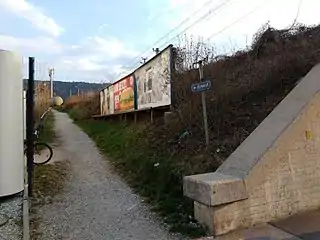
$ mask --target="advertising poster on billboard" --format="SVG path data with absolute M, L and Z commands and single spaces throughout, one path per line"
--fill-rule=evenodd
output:
M 109 104 L 110 100 L 109 93 L 109 89 L 108 87 L 100 91 L 100 103 L 101 115 L 106 115 L 110 114 Z
M 133 76 L 129 76 L 125 78 L 118 82 L 113 85 L 114 89 L 114 112 L 119 112 L 123 111 L 132 110 L 134 109 L 134 78 Z
M 109 96 L 109 114 L 113 114 L 114 112 L 114 86 L 112 85 L 111 84 L 108 88 Z
M 101 91 L 100 92 L 100 115 L 103 115 L 103 110 L 104 98 L 104 94 L 103 90 Z
M 171 47 L 168 48 L 151 60 L 144 65 L 137 69 L 134 73 L 136 79 L 137 91 L 137 104 L 138 109 L 148 108 L 152 107 L 153 108 L 162 106 L 166 106 L 171 104 Z

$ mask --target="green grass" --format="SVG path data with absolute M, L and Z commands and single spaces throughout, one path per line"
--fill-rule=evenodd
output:
M 50 112 L 46 118 L 44 122 L 43 127 L 40 133 L 39 138 L 39 142 L 51 143 L 53 142 L 55 138 L 54 125 L 54 115 Z
M 169 225 L 172 231 L 181 233 L 191 237 L 205 236 L 205 232 L 196 222 L 191 216 L 193 215 L 193 206 L 192 201 L 183 196 L 181 171 L 178 167 L 174 165 L 174 161 L 169 159 L 164 153 L 158 153 L 150 150 L 142 132 L 128 125 L 117 123 L 113 123 L 102 121 L 86 120 L 88 121 L 76 121 L 77 124 L 91 137 L 106 156 L 110 157 L 114 167 L 131 186 L 135 190 L 149 202 L 155 211 L 159 213 Z

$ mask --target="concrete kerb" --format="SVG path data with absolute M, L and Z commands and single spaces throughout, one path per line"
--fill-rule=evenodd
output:
M 195 203 L 199 203 L 209 207 L 221 205 L 247 199 L 248 195 L 246 189 L 246 180 L 248 175 L 268 150 L 281 135 L 292 123 L 310 101 L 320 90 L 320 65 L 318 64 L 308 73 L 286 97 L 234 152 L 230 155 L 228 159 L 220 166 L 216 172 L 184 177 L 184 194 L 195 201 Z M 205 219 L 199 219 L 212 230 L 215 228 L 210 216 Z

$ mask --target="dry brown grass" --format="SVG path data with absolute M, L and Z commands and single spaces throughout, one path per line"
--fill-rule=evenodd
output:
M 173 88 L 174 110 L 176 117 L 170 126 L 165 126 L 161 123 L 151 127 L 146 131 L 151 146 L 158 150 L 166 151 L 174 149 L 178 165 L 183 168 L 182 174 L 191 174 L 214 171 L 262 121 L 310 69 L 320 61 L 320 27 L 309 28 L 301 26 L 297 26 L 291 29 L 277 30 L 266 25 L 256 34 L 252 47 L 245 51 L 239 51 L 230 56 L 221 56 L 214 58 L 213 49 L 202 43 L 176 49 L 176 73 L 174 77 Z M 208 152 L 204 151 L 204 135 L 201 100 L 200 95 L 191 92 L 190 87 L 192 83 L 199 81 L 198 70 L 192 68 L 192 63 L 207 55 L 209 60 L 204 69 L 204 77 L 213 81 L 212 91 L 207 92 L 208 119 L 210 131 L 210 146 Z M 167 142 L 185 129 L 192 133 L 179 146 Z
M 38 122 L 41 116 L 50 105 L 50 85 L 47 83 L 38 82 L 35 86 L 35 120 Z
M 176 48 L 174 55 L 175 73 L 173 77 L 173 106 L 176 117 L 169 126 L 164 126 L 161 120 L 158 124 L 147 127 L 143 136 L 148 138 L 150 146 L 157 151 L 166 152 L 177 160 L 177 165 L 182 168 L 182 174 L 192 174 L 210 171 L 214 171 L 261 122 L 288 93 L 294 87 L 298 80 L 306 74 L 312 67 L 320 61 L 320 27 L 306 27 L 298 25 L 290 29 L 280 30 L 273 29 L 268 25 L 264 25 L 257 33 L 251 47 L 244 51 L 238 51 L 229 56 L 216 56 L 213 47 L 200 41 L 184 40 L 181 45 Z M 204 136 L 201 101 L 200 95 L 191 92 L 190 87 L 192 83 L 199 81 L 198 70 L 193 68 L 192 64 L 204 56 L 208 56 L 208 61 L 204 69 L 205 78 L 212 80 L 212 91 L 207 92 L 208 119 L 210 131 L 210 146 L 208 151 L 204 151 Z M 90 98 L 74 96 L 66 101 L 65 108 L 72 109 L 77 112 L 78 119 L 87 118 L 94 114 L 99 113 L 99 95 L 97 94 Z M 177 146 L 169 141 L 185 130 L 192 133 Z
M 100 102 L 99 93 L 97 92 L 90 92 L 79 95 L 80 96 L 74 95 L 67 99 L 65 103 L 63 105 L 63 109 L 68 111 L 71 116 L 76 120 L 81 119 L 87 119 L 91 117 L 92 115 L 99 114 L 100 110 Z

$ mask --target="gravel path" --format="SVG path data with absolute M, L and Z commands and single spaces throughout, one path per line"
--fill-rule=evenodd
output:
M 22 235 L 23 230 L 22 223 L 22 202 L 23 198 L 22 193 L 19 193 L 19 194 L 5 198 L 0 199 L 0 240 L 22 240 L 23 236 Z
M 125 183 L 113 172 L 105 159 L 99 152 L 92 140 L 75 125 L 72 122 L 66 114 L 58 112 L 54 112 L 55 116 L 55 129 L 57 134 L 60 139 L 57 148 L 58 156 L 69 160 L 71 167 L 70 178 L 64 192 L 53 200 L 52 204 L 41 207 L 38 211 L 41 221 L 39 228 L 43 235 L 43 239 L 58 239 L 97 240 L 153 240 L 186 239 L 181 237 L 171 235 L 159 221 L 148 209 L 137 195 L 135 195 Z

